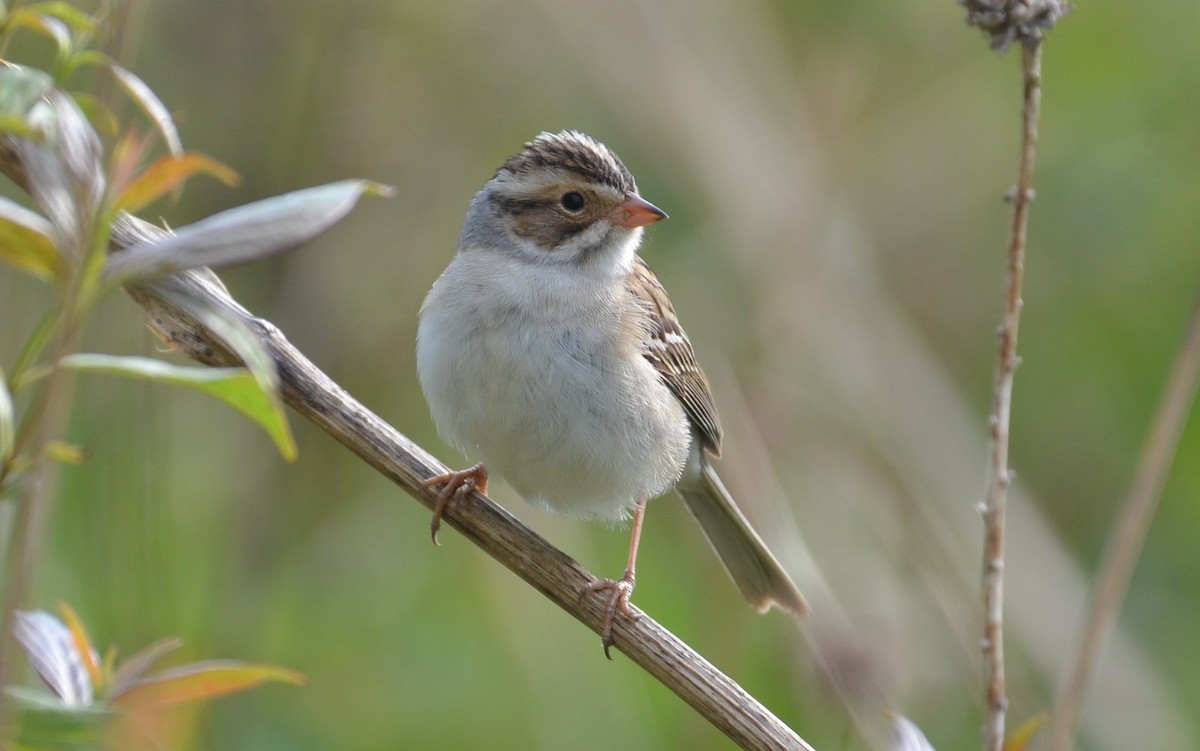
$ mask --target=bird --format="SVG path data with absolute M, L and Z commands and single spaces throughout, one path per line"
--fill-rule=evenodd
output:
M 630 619 L 637 553 L 647 502 L 676 489 L 744 598 L 762 613 L 774 606 L 801 618 L 810 610 L 799 589 L 747 520 L 720 479 L 711 460 L 720 455 L 722 432 L 710 386 L 664 287 L 638 253 L 645 227 L 667 218 L 667 213 L 640 196 L 632 173 L 610 148 L 588 135 L 570 130 L 557 133 L 543 132 L 506 160 L 471 200 L 455 256 L 431 288 L 420 310 L 416 349 L 419 380 L 440 436 L 478 464 L 431 477 L 422 484 L 435 500 L 431 531 L 435 544 L 443 511 L 454 498 L 475 491 L 486 493 L 489 473 L 500 476 L 527 502 L 567 515 L 612 523 L 632 519 L 630 551 L 621 578 L 596 580 L 585 589 L 607 594 L 601 632 L 605 655 L 614 644 L 613 626 L 618 613 Z

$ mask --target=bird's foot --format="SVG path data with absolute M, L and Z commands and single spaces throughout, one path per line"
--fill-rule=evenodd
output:
M 624 617 L 632 621 L 637 619 L 641 615 L 632 611 L 630 604 L 630 598 L 635 585 L 635 578 L 633 572 L 628 570 L 620 580 L 602 579 L 591 582 L 584 588 L 583 593 L 603 591 L 608 593 L 601 633 L 604 652 L 606 657 L 611 660 L 610 649 L 615 643 L 613 636 L 613 625 L 618 612 Z
M 483 464 L 476 464 L 466 469 L 449 472 L 433 476 L 421 483 L 421 490 L 428 490 L 438 485 L 442 486 L 435 497 L 435 504 L 430 525 L 432 542 L 436 545 L 440 545 L 438 534 L 444 512 L 451 499 L 465 496 L 475 491 L 486 495 L 488 474 Z

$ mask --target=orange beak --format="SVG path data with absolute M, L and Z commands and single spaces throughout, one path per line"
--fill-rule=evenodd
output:
M 632 194 L 616 207 L 609 215 L 615 225 L 627 228 L 633 228 L 647 225 L 668 218 L 668 214 L 636 194 Z

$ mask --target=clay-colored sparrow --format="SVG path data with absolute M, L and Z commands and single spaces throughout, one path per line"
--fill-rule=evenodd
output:
M 499 474 L 526 500 L 565 514 L 616 521 L 633 514 L 633 534 L 627 566 L 622 579 L 597 581 L 591 588 L 610 593 L 603 636 L 606 654 L 612 642 L 612 621 L 617 610 L 628 616 L 639 536 L 647 500 L 677 488 L 745 598 L 762 612 L 774 605 L 802 617 L 808 611 L 804 598 L 737 507 L 707 458 L 720 449 L 721 430 L 708 384 L 663 287 L 636 253 L 644 227 L 667 215 L 638 195 L 633 176 L 609 148 L 582 133 L 572 132 L 543 133 L 502 166 L 472 200 L 455 258 L 436 282 L 422 307 L 417 348 L 420 381 L 441 436 L 482 464 L 429 479 L 427 487 L 441 486 L 432 526 L 435 540 L 442 509 L 455 494 L 486 489 L 487 469 Z

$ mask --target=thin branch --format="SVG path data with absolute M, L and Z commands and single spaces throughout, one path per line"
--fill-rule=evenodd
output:
M 221 296 L 202 276 L 191 272 L 130 290 L 131 297 L 148 312 L 158 332 L 184 354 L 208 365 L 223 366 L 237 363 L 199 324 L 154 291 L 166 284 L 184 284 L 205 295 L 210 303 L 234 311 L 258 332 L 277 366 L 285 402 L 432 510 L 433 496 L 418 489 L 424 479 L 447 471 L 441 463 L 358 402 L 293 347 L 273 324 L 250 315 L 231 298 Z M 616 647 L 689 704 L 744 749 L 801 749 L 811 751 L 812 747 L 737 684 L 650 617 L 643 615 L 635 620 L 619 618 L 612 629 Z M 452 501 L 446 509 L 443 520 L 598 635 L 602 628 L 605 612 L 603 597 L 580 596 L 596 577 L 487 498 L 476 493 L 460 502 Z M 141 231 L 154 228 L 135 221 L 120 227 Z M 129 236 L 117 232 L 119 243 Z
M 984 731 L 986 751 L 1003 751 L 1007 700 L 1005 683 L 1003 637 L 1003 585 L 1005 542 L 1005 511 L 1011 476 L 1009 465 L 1009 432 L 1014 375 L 1019 359 L 1016 353 L 1019 325 L 1029 207 L 1033 197 L 1032 185 L 1039 115 L 1041 44 L 1022 45 L 1024 72 L 1023 132 L 1018 182 L 1012 200 L 1014 206 L 1008 254 L 1008 278 L 1002 323 L 999 332 L 999 348 L 991 418 L 991 447 L 986 499 L 982 510 L 985 526 L 983 576 L 984 616 L 982 647 L 984 653 L 986 716 Z
M 1107 543 L 1093 592 L 1083 635 L 1070 668 L 1059 688 L 1049 736 L 1049 751 L 1068 751 L 1076 734 L 1084 698 L 1109 641 L 1136 562 L 1140 555 L 1185 423 L 1195 397 L 1200 370 L 1200 304 L 1198 300 L 1193 312 L 1187 337 L 1181 346 L 1166 383 L 1121 516 Z
M 200 268 L 126 288 L 132 299 L 144 308 L 157 332 L 179 352 L 210 367 L 240 364 L 213 333 L 164 295 L 173 287 L 185 289 L 188 297 L 240 318 L 259 335 L 278 369 L 283 397 L 288 404 L 431 510 L 434 498 L 419 488 L 422 480 L 447 470 L 440 462 L 358 402 L 297 350 L 272 323 L 254 316 L 230 297 L 211 270 Z M 810 745 L 730 678 L 647 615 L 635 608 L 636 620 L 621 618 L 613 625 L 614 646 L 667 687 L 742 748 L 755 750 L 782 749 L 814 751 Z M 598 635 L 606 613 L 602 597 L 580 595 L 596 577 L 487 498 L 477 493 L 447 505 L 444 521 Z M 166 236 L 164 230 L 124 214 L 113 227 L 113 242 L 117 249 Z M 0 144 L 0 171 L 24 188 L 23 172 L 13 152 Z
M 1008 274 L 990 420 L 991 440 L 986 496 L 981 508 L 984 521 L 983 578 L 984 619 L 982 645 L 984 661 L 986 716 L 984 727 L 985 751 L 1003 751 L 1007 705 L 1004 658 L 1003 617 L 1005 534 L 1005 511 L 1012 475 L 1009 466 L 1009 434 L 1014 373 L 1019 361 L 1017 350 L 1029 208 L 1034 196 L 1032 184 L 1037 142 L 1041 89 L 1041 50 L 1045 30 L 1053 28 L 1059 19 L 1073 9 L 1070 3 L 1059 0 L 959 0 L 967 11 L 966 23 L 985 32 L 993 49 L 1003 51 L 1016 41 L 1022 46 L 1024 92 L 1022 137 L 1018 180 L 1012 196 L 1013 214 L 1008 251 Z

